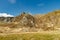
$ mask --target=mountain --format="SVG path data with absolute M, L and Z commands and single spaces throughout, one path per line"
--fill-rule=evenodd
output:
M 29 14 L 23 13 L 20 15 L 15 17 L 15 18 L 14 22 L 19 24 L 21 26 L 28 26 L 33 27 L 35 22 L 35 18 L 31 15 Z
M 60 10 L 56 10 L 58 11 L 49 12 L 48 14 L 42 14 L 38 15 L 40 14 L 35 15 L 31 15 L 29 14 L 23 13 L 20 15 L 16 17 L 15 21 L 18 22 L 18 25 L 28 27 L 26 26 L 30 27 L 34 27 L 39 29 L 48 30 L 54 30 L 59 28 L 60 26 Z
M 24 12 L 21 14 L 17 16 L 13 17 L 0 17 L 0 30 L 2 26 L 3 27 L 5 27 L 3 28 L 8 27 L 9 31 L 7 30 L 9 32 L 36 32 L 40 31 L 38 32 L 43 31 L 50 31 L 48 30 L 52 31 L 55 30 L 53 31 L 58 30 L 60 30 L 60 10 L 55 11 L 51 12 L 50 12 L 46 14 L 40 14 L 32 15 Z M 12 29 L 13 28 L 15 29 Z
M 6 23 L 12 22 L 12 21 L 14 17 L 0 17 L 0 22 L 8 22 Z

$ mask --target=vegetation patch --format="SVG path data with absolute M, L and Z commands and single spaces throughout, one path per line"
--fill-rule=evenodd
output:
M 19 34 L 15 33 L 17 34 L 12 34 L 4 35 L 0 35 L 0 40 L 60 40 L 60 34 L 56 33 L 58 34 L 52 33 L 17 33 Z

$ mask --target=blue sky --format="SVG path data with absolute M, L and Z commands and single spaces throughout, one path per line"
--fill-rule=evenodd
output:
M 20 14 L 20 13 L 24 11 L 24 12 L 28 12 L 34 14 L 41 14 L 50 12 L 56 10 L 60 10 L 60 0 L 0 0 L 0 13 L 5 13 L 10 14 L 16 16 Z

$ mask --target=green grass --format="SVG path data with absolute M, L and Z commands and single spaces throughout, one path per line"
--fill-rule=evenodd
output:
M 4 35 L 0 35 L 0 40 L 60 40 L 60 34 L 56 34 L 52 33 L 54 34 L 50 33 L 21 33 L 19 34 L 12 34 Z

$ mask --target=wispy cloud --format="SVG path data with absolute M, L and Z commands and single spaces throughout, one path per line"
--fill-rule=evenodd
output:
M 13 4 L 16 3 L 16 0 L 8 0 L 9 2 Z
M 13 15 L 5 13 L 0 13 L 0 17 L 15 17 Z
M 46 4 L 43 3 L 39 3 L 41 4 L 37 4 L 37 6 L 44 6 Z

